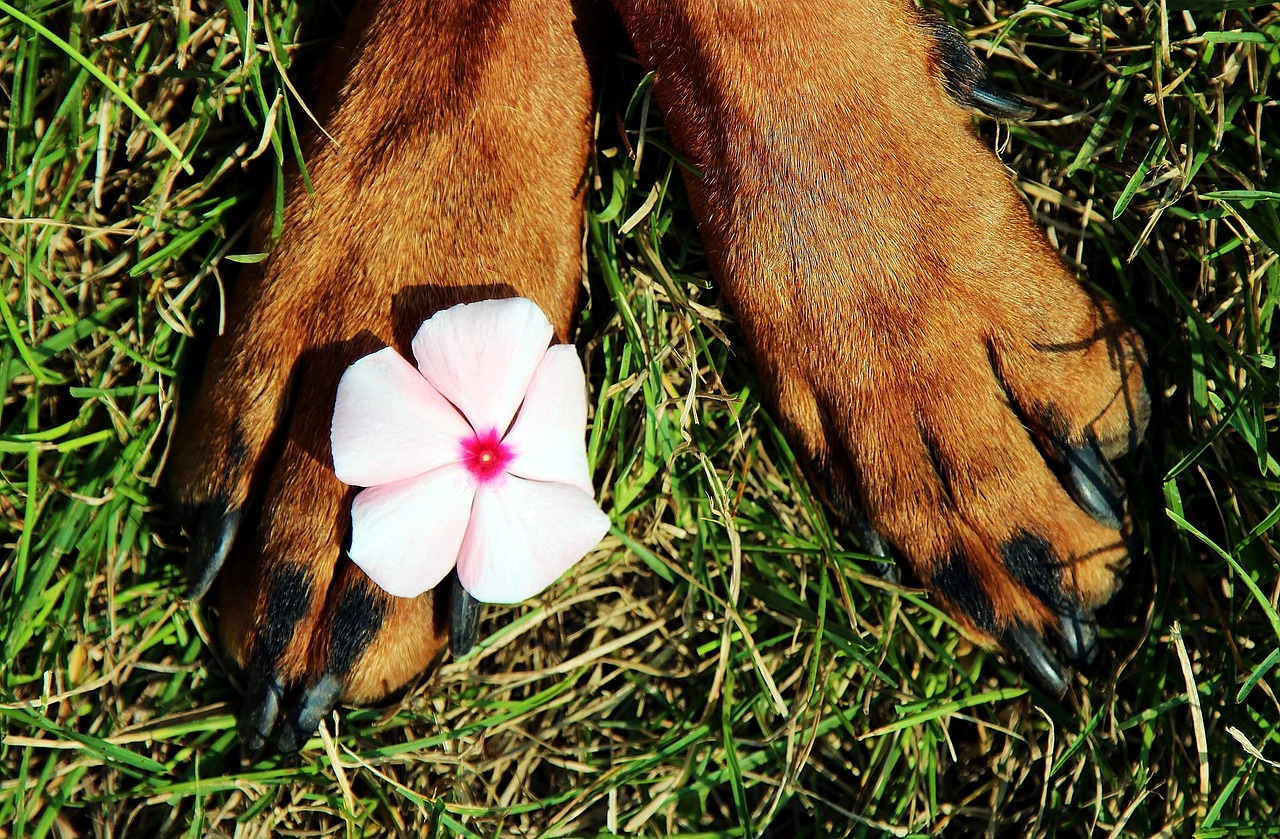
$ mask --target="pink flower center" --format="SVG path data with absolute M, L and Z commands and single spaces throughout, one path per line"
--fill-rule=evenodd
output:
M 474 437 L 463 440 L 463 463 L 478 482 L 485 483 L 491 481 L 501 474 L 514 455 L 511 450 L 503 442 L 495 428 Z

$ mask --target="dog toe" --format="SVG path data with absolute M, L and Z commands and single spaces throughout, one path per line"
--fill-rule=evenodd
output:
M 195 600 L 203 599 L 230 555 L 244 520 L 243 511 L 253 502 L 272 440 L 284 415 L 290 368 L 301 346 L 288 332 L 270 345 L 256 345 L 242 353 L 214 353 L 206 377 L 226 384 L 202 389 L 177 429 L 174 446 L 174 462 L 168 477 L 178 504 L 194 513 L 195 528 L 184 571 L 187 582 L 186 597 Z
M 434 591 L 412 598 L 395 597 L 379 589 L 356 565 L 344 560 L 309 638 L 308 659 L 298 681 L 299 686 L 284 712 L 276 747 L 283 753 L 298 751 L 314 733 L 322 719 L 342 701 L 357 704 L 377 700 L 401 688 L 438 661 L 449 635 L 442 610 L 437 609 Z
M 237 583 L 224 582 L 222 586 L 220 632 L 224 645 L 246 673 L 246 694 L 239 718 L 239 732 L 243 746 L 250 754 L 259 751 L 275 729 L 288 692 L 303 672 L 308 653 L 310 630 L 322 601 L 313 577 L 306 567 L 278 562 L 267 565 L 259 562 L 259 545 L 253 544 L 236 554 L 229 568 L 228 579 L 237 579 Z

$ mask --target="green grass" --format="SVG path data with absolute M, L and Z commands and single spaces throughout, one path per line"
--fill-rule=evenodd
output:
M 1142 331 L 1151 354 L 1156 412 L 1147 444 L 1122 463 L 1144 547 L 1121 595 L 1101 616 L 1112 657 L 1099 677 L 1061 704 L 1027 693 L 1016 670 L 972 645 L 918 592 L 886 589 L 808 491 L 779 432 L 761 406 L 734 327 L 706 273 L 676 168 L 642 79 L 623 61 L 612 77 L 589 220 L 592 301 L 580 337 L 595 388 L 590 450 L 616 530 L 601 549 L 536 605 L 492 612 L 481 651 L 384 707 L 343 711 L 298 758 L 242 762 L 234 735 L 235 684 L 199 612 L 177 598 L 179 544 L 165 518 L 161 478 L 179 388 L 197 363 L 246 244 L 240 233 L 261 195 L 279 196 L 279 169 L 308 118 L 282 82 L 283 70 L 305 91 L 305 62 L 322 54 L 331 8 L 307 4 L 100 4 L 0 1 L 2 323 L 0 445 L 0 734 L 0 836 L 305 834 L 748 836 L 908 835 L 938 832 L 1033 836 L 1274 835 L 1280 786 L 1276 521 L 1280 520 L 1275 316 L 1280 297 L 1280 194 L 1275 103 L 1280 14 L 1252 0 L 1173 0 L 1141 7 L 1087 1 L 951 11 L 1003 83 L 1042 106 L 1029 125 L 981 128 L 1000 148 L 1056 244 Z M 613 127 L 615 106 L 629 132 L 625 145 Z

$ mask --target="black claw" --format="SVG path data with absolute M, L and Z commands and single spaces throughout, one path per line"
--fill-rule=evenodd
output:
M 203 597 L 212 585 L 229 554 L 241 522 L 241 510 L 228 508 L 225 504 L 216 501 L 203 504 L 200 510 L 195 538 L 186 563 L 185 574 L 188 585 L 185 595 L 188 599 L 197 600 Z
M 1091 439 L 1085 443 L 1067 449 L 1064 456 L 1067 465 L 1070 484 L 1067 488 L 1078 505 L 1102 525 L 1115 529 L 1120 529 L 1126 512 L 1126 497 L 1122 485 L 1103 456 L 1096 440 Z
M 239 717 L 238 730 L 243 750 L 250 754 L 259 752 L 273 729 L 279 714 L 284 689 L 274 676 L 252 676 L 250 680 L 247 699 Z
M 897 562 L 897 553 L 881 534 L 867 520 L 863 519 L 865 525 L 861 534 L 863 538 L 863 547 L 870 555 L 881 557 L 885 561 L 876 563 L 876 572 L 882 580 L 897 585 L 902 585 L 902 568 Z
M 1027 120 L 1036 114 L 1036 108 L 1021 98 L 994 85 L 987 77 L 968 91 L 967 102 L 989 116 L 1012 120 Z
M 293 705 L 277 742 L 278 750 L 284 754 L 291 754 L 299 751 L 316 731 L 322 719 L 335 708 L 341 696 L 343 689 L 342 679 L 331 674 L 326 674 L 305 690 Z
M 923 20 L 924 29 L 933 37 L 935 62 L 940 67 L 943 83 L 949 95 L 958 102 L 970 107 L 975 107 L 987 115 L 1004 119 L 1023 120 L 1035 115 L 1036 108 L 1020 98 L 1001 89 L 991 82 L 986 68 L 961 34 L 940 18 L 929 16 Z
M 450 624 L 450 648 L 454 658 L 459 658 L 469 653 L 477 641 L 480 615 L 484 606 L 465 590 L 455 576 L 452 581 Z
M 1060 664 L 1046 646 L 1040 636 L 1021 624 L 1015 624 L 1006 630 L 1002 639 L 1003 645 L 1010 650 L 1018 660 L 1031 680 L 1043 691 L 1055 697 L 1063 696 L 1068 688 L 1065 672 Z
M 849 514 L 849 518 L 858 530 L 865 553 L 882 558 L 887 561 L 874 563 L 873 569 L 877 575 L 888 582 L 897 585 L 902 585 L 902 574 L 896 551 L 871 524 L 863 513 L 856 510 Z
M 298 624 L 312 601 L 312 580 L 303 568 L 286 566 L 271 573 L 266 607 L 263 611 L 267 619 L 259 628 L 248 668 L 249 678 L 246 700 L 240 715 L 239 732 L 243 748 L 250 754 L 258 752 L 274 728 L 280 712 L 284 687 L 279 680 L 277 666 L 284 651 L 293 637 Z
M 1096 621 L 1091 614 L 1062 613 L 1058 615 L 1064 640 L 1065 651 L 1070 659 L 1076 666 L 1086 669 L 1091 667 L 1097 662 L 1101 648 L 1098 639 L 1098 629 Z

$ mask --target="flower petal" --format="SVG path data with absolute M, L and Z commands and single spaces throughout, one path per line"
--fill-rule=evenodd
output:
M 464 417 L 407 361 L 389 347 L 356 361 L 344 374 L 338 385 L 331 435 L 334 469 L 340 481 L 357 486 L 372 486 L 400 481 L 462 459 L 461 441 L 475 436 Z
M 352 507 L 352 535 L 349 557 L 378 585 L 392 595 L 411 598 L 435 587 L 455 565 L 467 530 L 475 491 L 475 483 L 462 467 L 449 465 L 399 483 L 373 487 L 362 491 L 355 497 Z
M 505 433 L 552 338 L 552 326 L 536 304 L 524 297 L 457 305 L 437 313 L 421 326 L 411 345 L 423 376 L 460 410 L 479 434 L 494 428 L 500 435 Z
M 609 528 L 609 520 L 588 493 L 567 484 L 535 482 L 511 477 L 501 483 L 482 487 L 476 493 L 471 520 L 458 558 L 458 577 L 463 587 L 477 600 L 492 603 L 517 603 L 538 593 L 560 577 L 600 541 Z
M 536 371 L 514 424 L 503 442 L 512 453 L 512 459 L 506 468 L 510 474 L 532 480 L 566 483 L 594 496 L 584 440 L 587 412 L 587 401 L 584 371 L 573 346 L 562 345 L 549 348 Z

